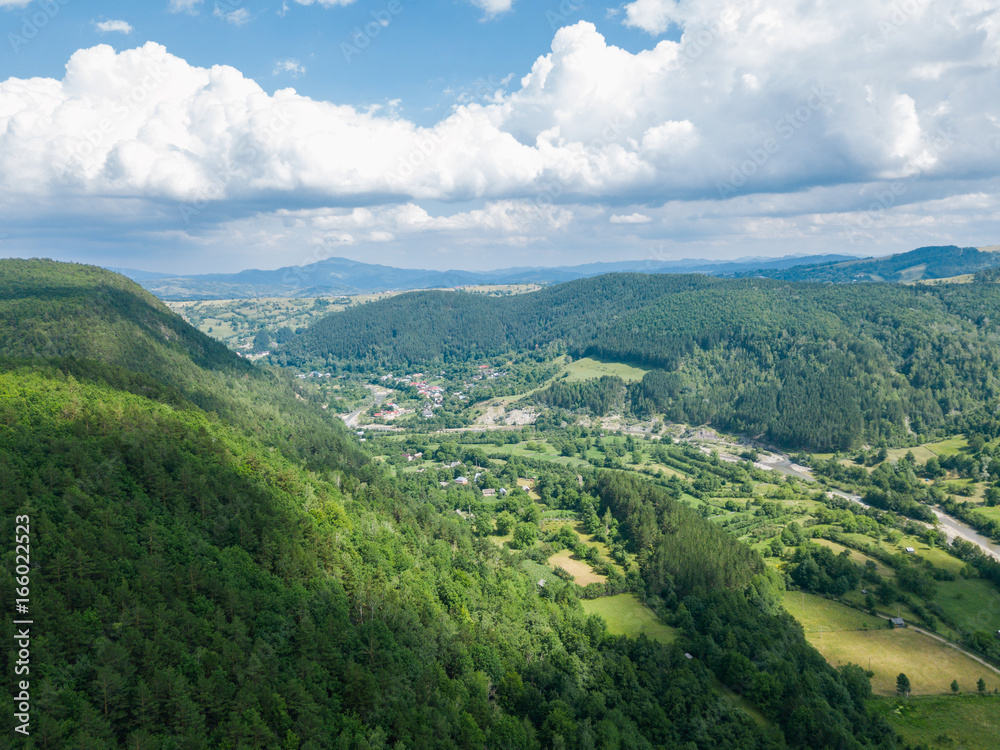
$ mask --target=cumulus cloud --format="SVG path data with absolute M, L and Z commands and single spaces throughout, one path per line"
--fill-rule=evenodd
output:
M 513 0 L 469 0 L 473 5 L 483 10 L 485 13 L 486 18 L 492 18 L 500 14 L 510 11 L 513 4 Z
M 417 126 L 392 110 L 365 110 L 307 98 L 288 88 L 269 94 L 232 67 L 196 68 L 155 43 L 119 53 L 104 45 L 74 53 L 62 78 L 0 81 L 0 196 L 69 205 L 142 199 L 155 208 L 170 200 L 196 209 L 196 222 L 209 215 L 204 206 L 238 207 L 268 203 L 292 211 L 304 205 L 418 206 L 428 201 L 478 201 L 478 221 L 515 217 L 517 205 L 572 207 L 565 222 L 589 221 L 585 206 L 615 205 L 617 221 L 602 209 L 591 219 L 606 228 L 630 223 L 629 232 L 643 231 L 633 215 L 665 223 L 651 206 L 740 204 L 749 218 L 738 226 L 783 236 L 784 227 L 830 226 L 778 215 L 796 209 L 798 195 L 820 195 L 832 203 L 809 207 L 809 216 L 847 216 L 866 200 L 859 191 L 895 181 L 909 186 L 893 207 L 936 200 L 965 189 L 982 194 L 981 182 L 1000 176 L 1000 16 L 973 0 L 887 7 L 860 0 L 806 7 L 793 0 L 636 1 L 625 6 L 625 22 L 656 33 L 674 24 L 682 31 L 678 41 L 664 40 L 636 54 L 611 45 L 589 22 L 564 27 L 522 78 L 488 98 L 463 102 L 433 126 Z M 400 236 L 409 231 L 388 219 L 366 231 L 344 226 L 336 230 L 354 238 Z M 435 231 L 471 231 L 431 219 Z M 531 224 L 509 230 L 510 236 L 528 236 Z M 283 61 L 276 71 L 294 73 L 296 61 Z M 670 227 L 706 227 L 701 219 Z
M 96 28 L 103 33 L 110 33 L 115 32 L 119 33 L 130 34 L 134 29 L 129 23 L 123 20 L 105 20 L 107 21 L 93 22 Z
M 170 0 L 168 8 L 172 12 L 194 12 L 196 8 L 203 4 L 204 0 Z

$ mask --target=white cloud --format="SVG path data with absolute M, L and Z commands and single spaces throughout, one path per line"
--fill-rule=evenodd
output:
M 103 33 L 110 33 L 115 32 L 119 33 L 130 34 L 134 29 L 130 24 L 123 20 L 107 20 L 99 22 L 93 22 L 96 28 Z
M 652 34 L 660 34 L 664 32 L 673 24 L 678 23 L 677 8 L 678 2 L 674 0 L 636 0 L 625 6 L 625 25 L 637 27 Z
M 74 53 L 62 79 L 0 80 L 0 207 L 0 220 L 23 210 L 117 211 L 125 200 L 154 214 L 173 200 L 188 212 L 186 221 L 232 220 L 263 200 L 291 212 L 306 204 L 363 205 L 382 218 L 370 226 L 337 228 L 360 244 L 416 231 L 379 207 L 442 201 L 461 205 L 460 215 L 497 223 L 506 238 L 525 238 L 549 225 L 525 223 L 515 206 L 568 206 L 561 231 L 590 232 L 593 227 L 639 234 L 652 228 L 625 220 L 638 214 L 679 234 L 715 235 L 709 220 L 724 207 L 742 211 L 719 226 L 783 237 L 832 233 L 830 222 L 808 217 L 847 217 L 867 200 L 857 192 L 900 180 L 909 187 L 888 212 L 954 195 L 985 193 L 982 183 L 1000 177 L 1000 13 L 985 13 L 977 0 L 919 4 L 901 15 L 865 0 L 806 6 L 792 0 L 631 2 L 624 20 L 651 30 L 676 22 L 683 34 L 635 54 L 608 44 L 592 24 L 582 22 L 558 30 L 551 47 L 523 77 L 489 97 L 466 101 L 438 123 L 423 128 L 401 117 L 396 108 L 363 110 L 307 98 L 288 88 L 270 94 L 231 67 L 198 68 L 152 44 L 119 53 L 104 45 Z M 958 227 L 989 220 L 990 212 L 948 205 Z M 477 231 L 436 216 L 423 223 L 437 233 Z M 697 206 L 697 211 L 676 222 L 657 212 L 656 206 Z M 297 60 L 279 61 L 276 73 L 297 73 Z M 612 203 L 616 222 L 606 209 L 586 210 Z
M 615 224 L 644 224 L 649 223 L 653 220 L 649 216 L 637 212 L 627 215 L 615 214 L 610 217 L 610 223 Z
M 306 68 L 297 60 L 293 58 L 277 61 L 274 68 L 273 75 L 288 74 L 297 77 L 306 73 Z
M 232 11 L 228 11 L 217 5 L 214 10 L 213 15 L 218 18 L 222 19 L 231 24 L 238 26 L 242 26 L 252 20 L 252 13 L 245 7 L 240 8 Z
M 510 11 L 513 4 L 513 0 L 468 0 L 475 6 L 481 9 L 485 12 L 487 18 L 492 18 L 500 14 Z
M 22 7 L 31 3 L 34 0 L 0 0 L 0 8 Z
M 354 0 L 294 0 L 298 4 L 307 6 L 315 4 L 318 4 L 325 7 L 329 7 L 344 6 L 352 4 L 356 1 Z
M 172 12 L 186 12 L 193 13 L 205 0 L 170 0 L 168 8 Z

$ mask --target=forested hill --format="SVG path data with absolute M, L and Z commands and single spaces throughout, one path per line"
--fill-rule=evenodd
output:
M 764 575 L 760 556 L 646 481 L 568 474 L 562 492 L 572 492 L 596 512 L 618 514 L 640 563 L 625 583 L 678 621 L 677 643 L 610 637 L 602 619 L 585 615 L 578 599 L 583 590 L 554 576 L 541 588 L 533 558 L 490 541 L 481 521 L 475 525 L 453 512 L 466 499 L 442 492 L 433 475 L 390 475 L 349 446 L 343 429 L 294 394 L 289 383 L 253 369 L 188 327 L 127 281 L 96 269 L 44 262 L 0 261 L 0 538 L 4 539 L 0 577 L 5 612 L 13 612 L 11 593 L 23 586 L 31 633 L 29 671 L 19 673 L 30 695 L 30 748 L 167 750 L 206 749 L 545 748 L 893 748 L 896 738 L 866 704 L 871 689 L 860 667 L 831 668 L 808 646 L 799 627 L 779 608 L 780 580 Z M 767 718 L 763 727 L 719 696 L 717 679 L 739 688 Z M 13 690 L 0 693 L 0 734 L 16 738 Z M 29 572 L 15 584 L 15 535 Z M 0 649 L 0 670 L 13 675 L 13 649 Z M 14 626 L 9 616 L 0 625 L 0 638 L 13 644 Z
M 726 280 L 701 276 L 660 276 L 617 274 L 566 283 L 527 295 L 491 298 L 455 292 L 412 293 L 327 316 L 275 354 L 277 361 L 293 365 L 377 369 L 497 356 L 513 351 L 561 352 L 637 364 L 656 370 L 629 394 L 636 411 L 657 411 L 676 421 L 715 424 L 725 429 L 766 437 L 788 447 L 830 451 L 853 447 L 863 441 L 896 440 L 958 425 L 962 420 L 989 419 L 1000 395 L 997 366 L 1000 362 L 1000 285 L 982 282 L 931 287 L 896 285 L 824 285 L 761 279 Z
M 785 280 L 841 283 L 858 282 L 909 282 L 923 280 L 946 279 L 962 275 L 974 274 L 984 269 L 1000 266 L 1000 255 L 996 248 L 978 249 L 973 247 L 933 246 L 885 257 L 853 260 L 841 260 L 827 263 L 779 269 L 765 269 L 735 274 L 759 276 Z
M 279 447 L 286 456 L 320 462 L 347 461 L 357 466 L 362 459 L 338 421 L 320 415 L 297 400 L 289 378 L 281 378 L 253 366 L 216 341 L 191 327 L 149 293 L 128 279 L 97 267 L 40 260 L 0 260 L 0 357 L 7 361 L 47 359 L 47 364 L 79 379 L 88 379 L 172 404 L 195 406 Z

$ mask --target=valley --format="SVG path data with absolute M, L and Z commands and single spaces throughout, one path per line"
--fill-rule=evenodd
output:
M 478 746 L 490 736 L 575 737 L 576 728 L 554 729 L 560 712 L 607 721 L 582 679 L 626 661 L 664 708 L 688 705 L 667 725 L 616 692 L 617 720 L 632 737 L 696 738 L 703 720 L 742 747 L 817 747 L 901 736 L 933 746 L 990 747 L 947 717 L 1000 710 L 1000 512 L 1000 426 L 990 409 L 995 379 L 968 356 L 992 362 L 992 319 L 963 317 L 974 296 L 979 310 L 992 309 L 993 282 L 886 292 L 868 313 L 844 312 L 865 298 L 856 291 L 763 281 L 614 277 L 501 294 L 440 291 L 321 303 L 289 299 L 183 303 L 177 308 L 214 339 L 186 324 L 135 286 L 97 270 L 7 262 L 0 311 L 18 309 L 19 327 L 0 328 L 6 428 L 3 472 L 20 489 L 5 502 L 38 502 L 42 529 L 65 529 L 67 498 L 87 530 L 44 562 L 38 583 L 67 661 L 84 641 L 100 644 L 102 672 L 67 675 L 59 687 L 89 695 L 105 680 L 109 718 L 93 724 L 98 743 L 183 732 L 221 744 L 255 732 L 268 745 L 285 735 L 342 737 L 356 746 L 378 720 L 419 746 Z M 191 693 L 225 665 L 252 682 L 253 665 L 234 666 L 225 639 L 261 649 L 285 705 L 298 705 L 287 719 L 256 683 L 257 724 L 225 718 L 246 693 L 232 694 L 221 712 Z M 161 587 L 177 644 L 189 626 L 216 639 L 198 666 L 176 646 L 160 659 L 147 649 L 150 586 Z M 100 600 L 92 636 L 75 637 L 74 590 L 87 584 Z M 131 596 L 90 572 L 96 568 L 144 570 L 143 596 Z M 347 634 L 330 651 L 309 650 L 305 634 L 320 626 Z M 77 743 L 83 720 L 76 713 L 70 725 L 44 723 L 45 737 Z M 767 323 L 727 318 L 743 304 L 761 304 Z M 439 717 L 437 735 L 387 696 Z M 142 719 L 132 701 L 151 685 L 158 709 Z M 792 321 L 780 300 L 792 293 L 809 312 Z M 111 498 L 125 525 L 112 528 L 101 498 Z M 312 675 L 307 701 L 289 659 Z M 69 290 L 56 300 L 38 291 L 40 281 Z M 91 479 L 102 461 L 120 468 L 104 481 Z M 44 410 L 32 409 L 30 393 L 49 393 Z M 821 718 L 805 732 L 802 705 Z M 443 692 L 420 693 L 434 672 Z M 925 739 L 936 714 L 948 729 Z M 447 697 L 462 685 L 461 709 Z M 278 632 L 301 634 L 270 644 Z
M 902 448 L 787 453 L 763 435 L 748 437 L 672 420 L 670 410 L 637 413 L 630 389 L 644 384 L 656 368 L 548 349 L 425 363 L 421 370 L 356 365 L 338 370 L 341 381 L 378 388 L 386 396 L 345 415 L 376 459 L 396 474 L 438 489 L 459 514 L 491 535 L 492 542 L 528 555 L 540 582 L 563 578 L 584 590 L 584 610 L 602 615 L 611 632 L 673 640 L 662 602 L 636 610 L 628 581 L 640 573 L 639 559 L 613 531 L 614 514 L 587 521 L 586 512 L 557 496 L 559 483 L 587 485 L 602 471 L 621 472 L 666 489 L 675 499 L 755 551 L 785 580 L 784 607 L 801 623 L 807 640 L 834 666 L 859 663 L 870 673 L 875 694 L 891 701 L 899 671 L 909 674 L 913 696 L 951 697 L 951 681 L 971 687 L 983 679 L 988 694 L 1000 693 L 1000 570 L 995 539 L 933 504 L 963 498 L 965 512 L 988 524 L 992 507 L 985 498 L 1000 477 L 970 473 L 970 456 L 985 467 L 999 439 L 961 434 L 918 442 L 909 437 Z M 891 486 L 918 488 L 929 504 L 921 514 L 870 503 L 873 477 L 882 472 Z M 323 383 L 309 391 L 329 409 L 331 390 Z M 393 403 L 399 416 L 374 416 L 381 403 Z M 537 525 L 538 532 L 518 534 L 525 521 Z M 892 617 L 901 617 L 907 628 L 889 629 Z M 886 716 L 894 726 L 904 726 L 895 712 Z M 967 737 L 963 746 L 983 748 Z

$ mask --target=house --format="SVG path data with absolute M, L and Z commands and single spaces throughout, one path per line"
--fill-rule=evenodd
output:
M 455 468 L 461 465 L 461 461 L 455 461 L 448 464 L 448 468 Z
M 905 628 L 907 627 L 903 618 L 900 617 L 890 618 L 891 627 L 895 629 L 898 628 Z
M 685 652 L 684 657 L 689 660 L 693 660 L 693 655 L 687 652 Z
M 458 477 L 454 480 L 456 484 L 461 485 L 466 485 L 470 482 L 469 481 L 466 477 L 459 476 L 461 477 Z
M 915 549 L 912 547 L 906 547 L 904 551 L 908 554 L 915 554 Z
M 487 488 L 482 490 L 483 497 L 494 497 L 498 494 L 496 489 L 491 489 Z

